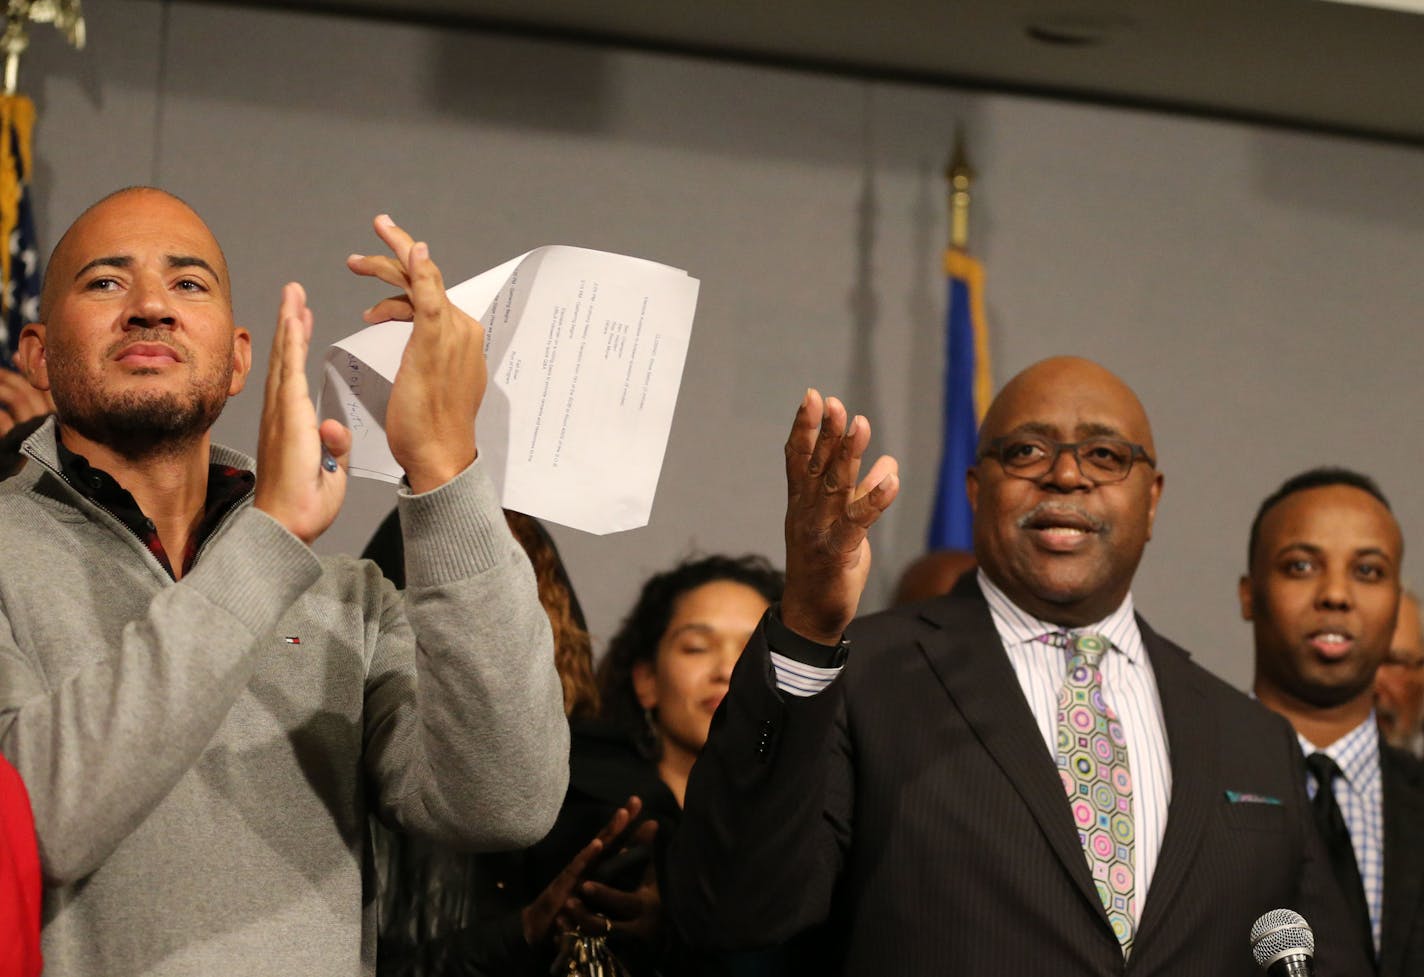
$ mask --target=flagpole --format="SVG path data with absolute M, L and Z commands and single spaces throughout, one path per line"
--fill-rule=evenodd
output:
M 967 250 L 969 229 L 970 186 L 975 174 L 968 164 L 962 130 L 957 130 L 953 153 L 945 172 L 947 182 L 950 222 L 949 247 L 962 251 Z
M 956 129 L 954 150 L 945 170 L 949 223 L 949 242 L 944 254 L 944 271 L 947 284 L 943 445 L 928 541 L 929 549 L 969 551 L 972 546 L 972 512 L 965 485 L 965 472 L 976 462 L 978 427 L 989 392 L 987 335 L 984 323 L 982 296 L 982 266 L 968 253 L 970 191 L 974 174 L 967 160 L 962 130 Z

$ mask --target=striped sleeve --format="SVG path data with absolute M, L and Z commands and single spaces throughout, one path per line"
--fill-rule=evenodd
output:
M 774 680 L 779 690 L 795 697 L 808 697 L 821 692 L 831 684 L 839 674 L 846 658 L 847 643 L 843 641 L 837 645 L 821 645 L 794 632 L 781 621 L 779 605 L 773 605 L 766 616 L 766 634 Z
M 807 697 L 817 694 L 829 686 L 839 674 L 843 666 L 827 667 L 820 667 L 803 663 L 772 650 L 770 657 L 776 683 L 778 690 L 797 697 Z

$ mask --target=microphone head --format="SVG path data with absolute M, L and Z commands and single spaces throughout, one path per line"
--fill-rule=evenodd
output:
M 1314 935 L 1305 919 L 1298 913 L 1285 909 L 1276 909 L 1263 914 L 1252 927 L 1250 937 L 1254 959 L 1259 968 L 1266 968 L 1278 960 L 1290 955 L 1313 957 L 1315 946 Z

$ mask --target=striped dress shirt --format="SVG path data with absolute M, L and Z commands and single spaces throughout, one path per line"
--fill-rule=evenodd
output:
M 1366 720 L 1325 749 L 1320 749 L 1298 733 L 1298 738 L 1304 757 L 1316 752 L 1323 752 L 1337 763 L 1343 775 L 1334 778 L 1333 792 L 1349 832 L 1366 899 L 1376 954 L 1380 946 L 1384 877 L 1383 796 L 1380 766 L 1379 735 L 1375 716 L 1372 710 Z M 1307 789 L 1313 800 L 1319 786 L 1312 775 L 1307 773 Z

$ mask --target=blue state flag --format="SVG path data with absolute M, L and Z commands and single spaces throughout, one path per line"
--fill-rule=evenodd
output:
M 965 472 L 975 463 L 979 423 L 987 409 L 992 390 L 987 327 L 983 306 L 983 266 L 961 249 L 952 248 L 944 253 L 948 290 L 945 385 L 943 407 L 943 445 L 932 521 L 928 542 L 929 549 L 972 550 L 972 515 L 965 487 Z

